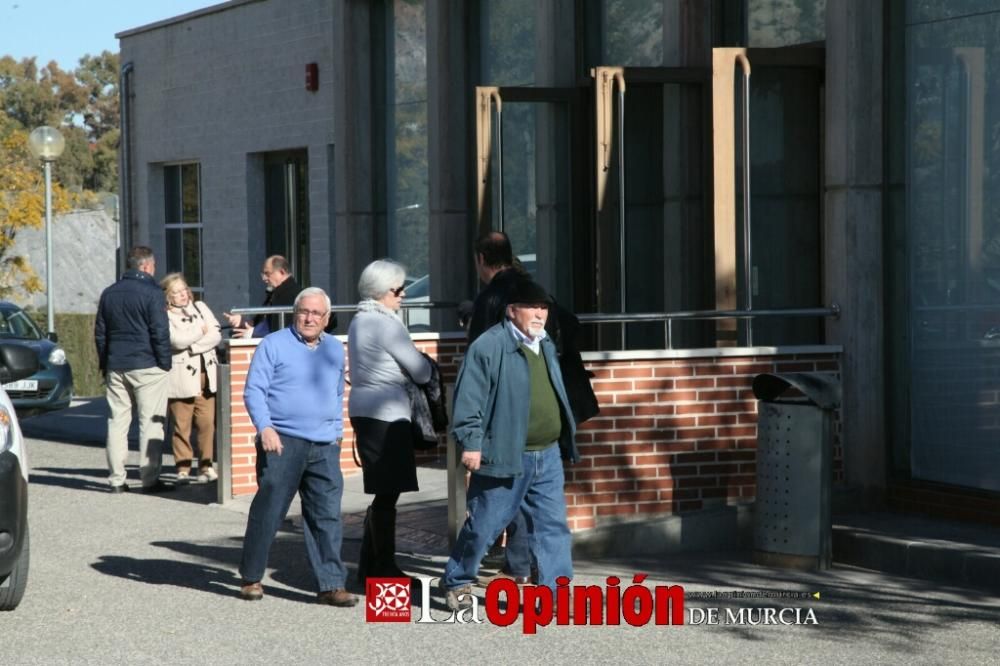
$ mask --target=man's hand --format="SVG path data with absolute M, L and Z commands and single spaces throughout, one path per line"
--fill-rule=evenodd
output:
M 273 427 L 267 426 L 261 433 L 261 437 L 262 447 L 264 451 L 277 453 L 278 455 L 282 454 L 283 448 L 280 437 Z
M 237 338 L 244 338 L 248 339 L 252 337 L 253 333 L 253 328 L 252 324 L 248 323 L 242 327 L 233 329 L 233 336 Z
M 242 315 L 235 315 L 228 312 L 224 312 L 223 315 L 231 327 L 236 328 L 240 327 L 242 319 Z
M 461 458 L 461 462 L 469 472 L 475 472 L 480 468 L 481 460 L 481 451 L 463 451 Z

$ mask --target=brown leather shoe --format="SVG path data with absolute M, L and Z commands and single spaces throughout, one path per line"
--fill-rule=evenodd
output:
M 240 595 L 243 599 L 249 601 L 260 600 L 264 597 L 262 586 L 260 582 L 249 582 L 243 581 L 240 591 Z
M 317 601 L 322 604 L 340 607 L 350 607 L 355 606 L 358 602 L 358 598 L 354 595 L 346 591 L 346 589 L 340 588 L 338 589 L 319 592 L 317 596 Z

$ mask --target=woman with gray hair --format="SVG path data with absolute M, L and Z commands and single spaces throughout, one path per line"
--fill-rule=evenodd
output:
M 409 383 L 424 384 L 430 380 L 431 364 L 415 347 L 398 313 L 404 293 L 405 268 L 401 265 L 386 258 L 370 263 L 362 272 L 357 286 L 361 300 L 348 332 L 348 351 L 351 387 L 349 401 L 349 414 L 362 464 L 364 492 L 375 496 L 366 516 L 364 534 L 359 562 L 358 576 L 362 583 L 369 577 L 405 577 L 395 561 L 395 534 L 396 504 L 401 493 L 418 490 L 411 423 L 411 407 L 407 387 Z

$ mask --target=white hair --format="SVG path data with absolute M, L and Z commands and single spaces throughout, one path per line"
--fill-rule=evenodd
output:
M 326 307 L 326 311 L 329 313 L 332 308 L 331 300 L 324 290 L 318 287 L 308 287 L 299 292 L 294 301 L 294 307 L 297 311 L 299 305 L 302 300 L 308 297 L 319 296 L 323 298 Z
M 399 263 L 389 259 L 380 259 L 372 262 L 363 269 L 358 284 L 358 291 L 361 298 L 377 300 L 384 296 L 389 291 L 402 285 L 406 275 L 405 268 Z

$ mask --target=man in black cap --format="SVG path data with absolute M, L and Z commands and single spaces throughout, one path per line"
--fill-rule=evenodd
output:
M 560 370 L 556 348 L 545 332 L 551 298 L 541 286 L 527 279 L 519 279 L 511 289 L 504 321 L 491 327 L 469 346 L 456 382 L 452 433 L 462 451 L 461 462 L 471 474 L 467 500 L 468 515 L 442 576 L 448 606 L 454 610 L 471 604 L 471 584 L 476 580 L 480 563 L 491 543 L 523 507 L 530 524 L 530 543 L 538 573 L 538 583 L 555 589 L 557 576 L 572 578 L 571 539 L 567 521 L 562 459 L 576 462 L 579 458 L 574 439 L 575 424 Z

